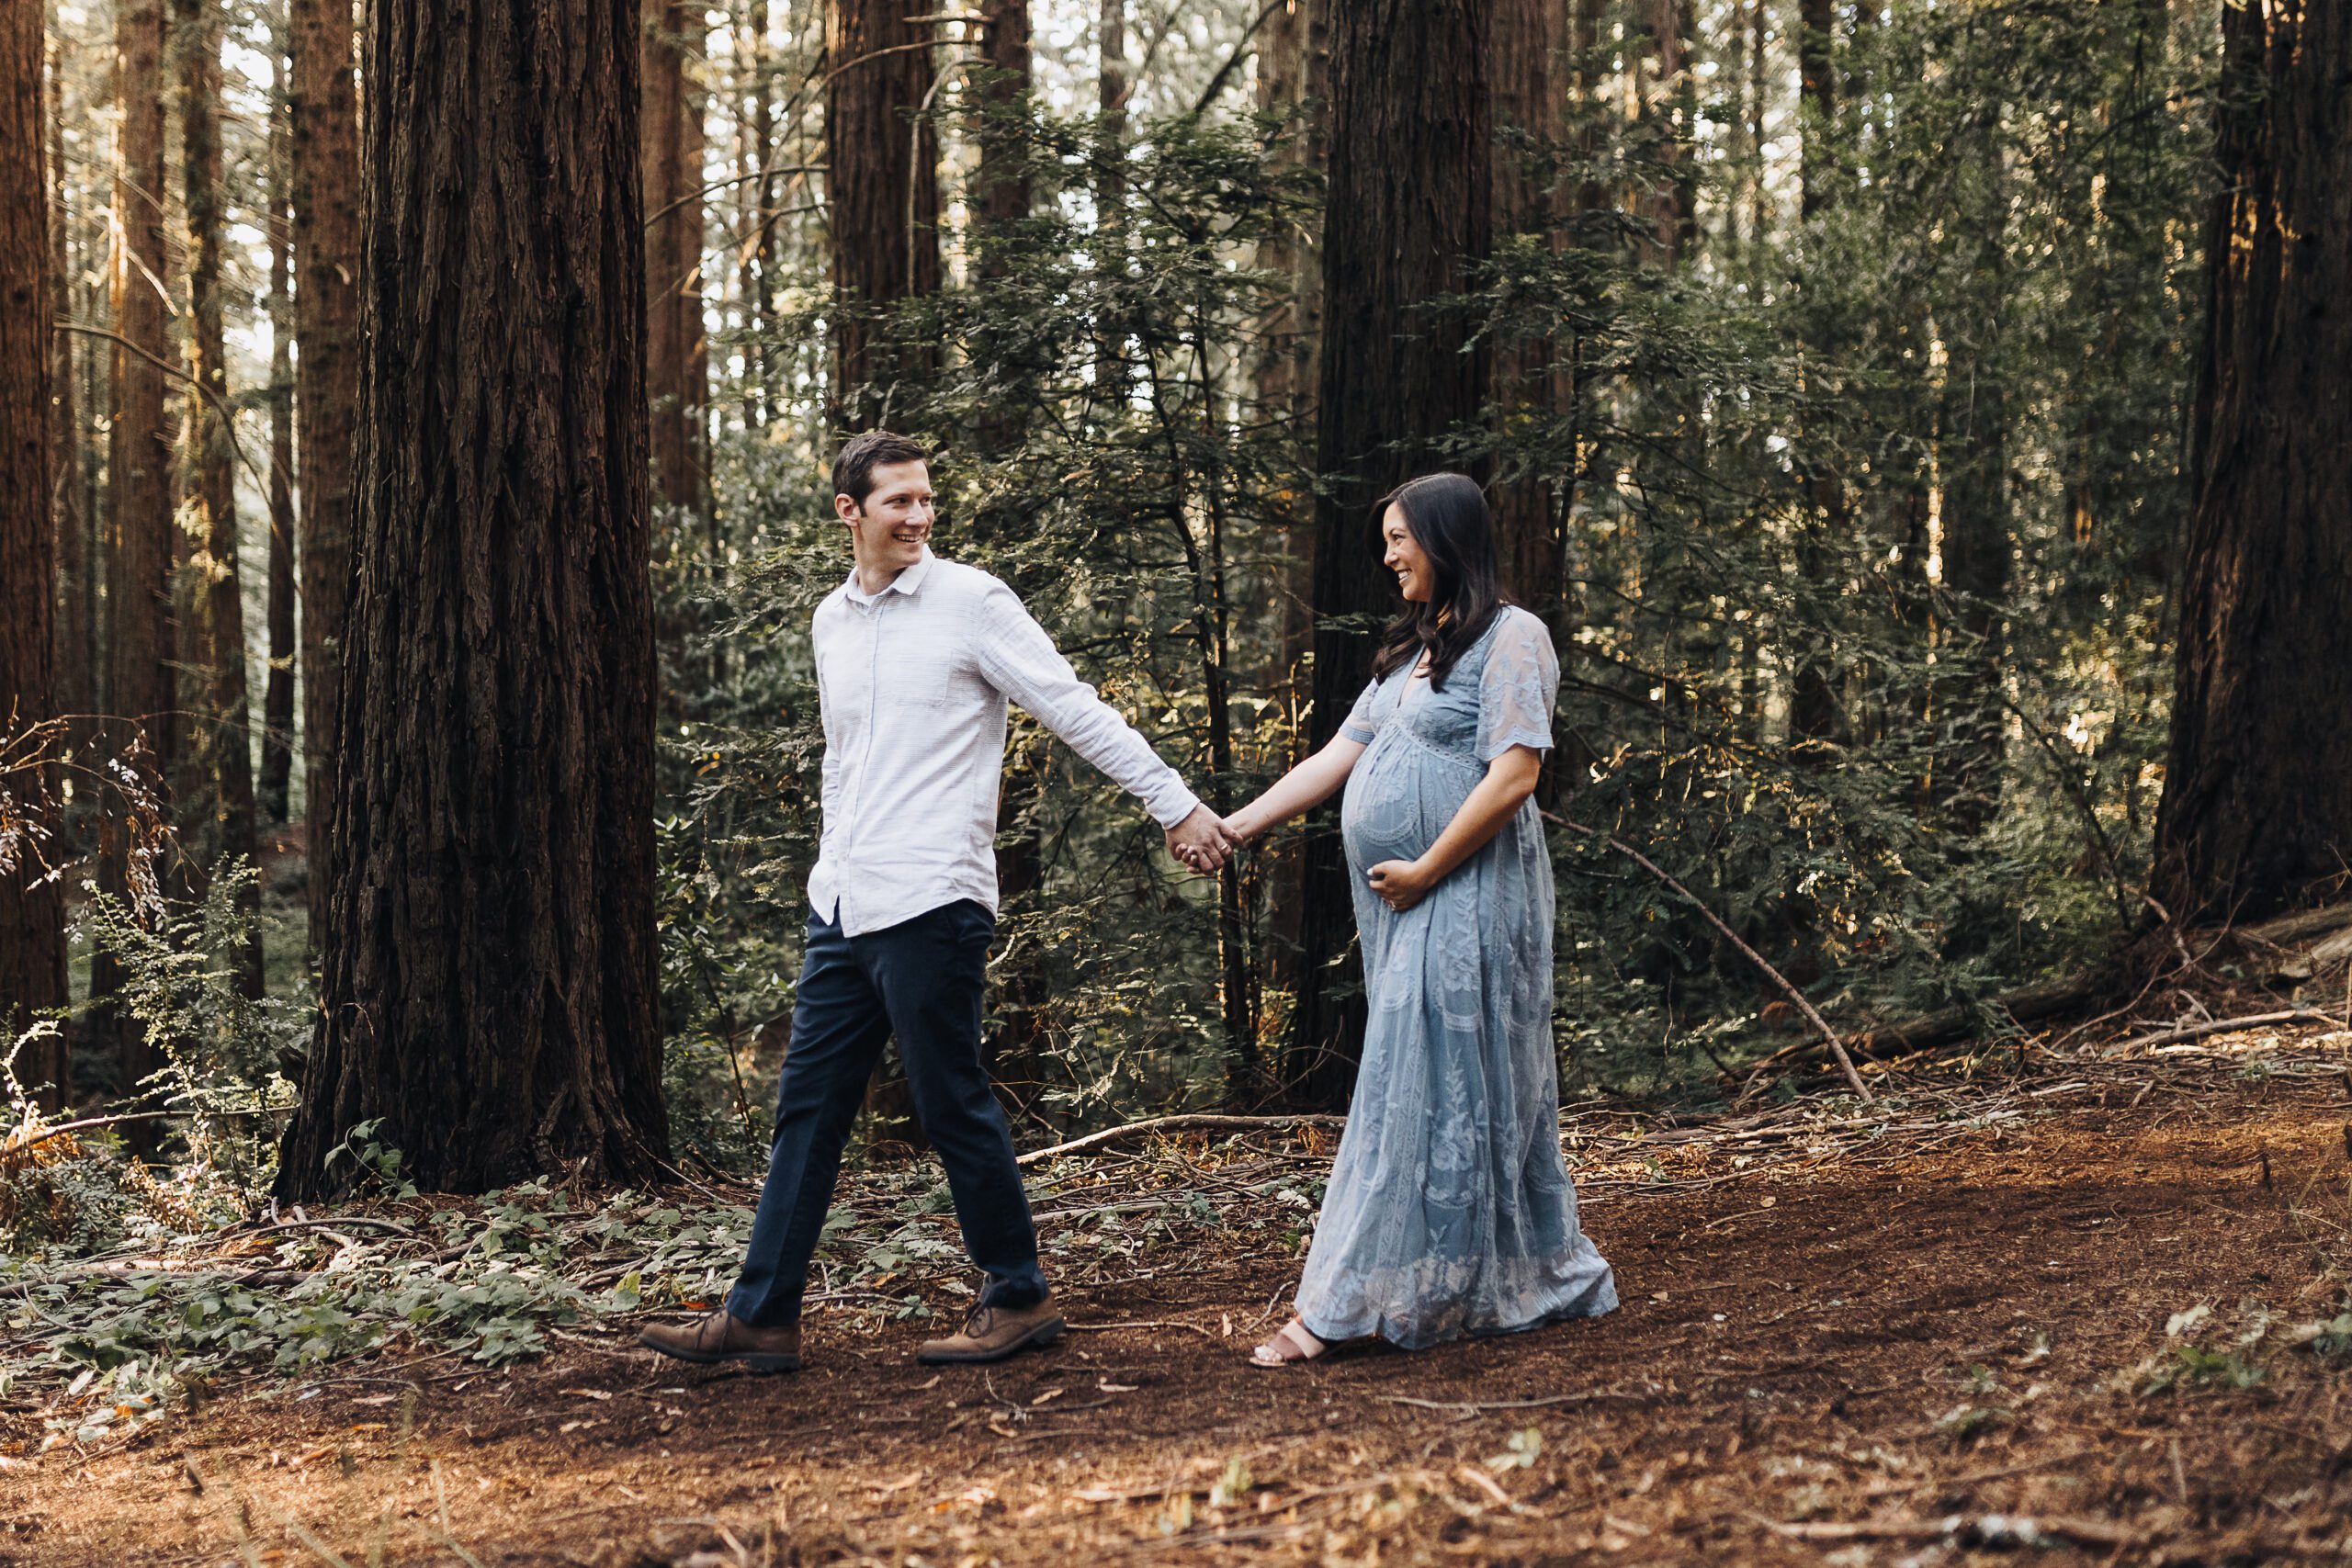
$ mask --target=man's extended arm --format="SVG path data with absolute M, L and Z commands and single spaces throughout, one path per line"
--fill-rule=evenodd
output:
M 995 585 L 982 605 L 978 650 L 981 671 L 990 683 L 1051 729 L 1082 757 L 1138 798 L 1164 829 L 1171 854 L 1198 870 L 1213 870 L 1222 863 L 1232 845 L 1230 835 L 1136 729 L 1076 673 L 1051 639 L 1010 589 Z

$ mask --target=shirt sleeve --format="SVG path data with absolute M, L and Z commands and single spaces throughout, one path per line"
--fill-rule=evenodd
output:
M 1557 658 L 1547 629 L 1533 614 L 1506 609 L 1495 631 L 1481 676 L 1477 754 L 1482 761 L 1490 761 L 1516 745 L 1546 751 L 1553 745 L 1552 726 L 1559 676 Z
M 989 588 L 980 611 L 978 660 L 982 675 L 1005 696 L 1034 716 L 1091 763 L 1139 799 L 1162 828 L 1172 828 L 1198 808 L 1200 801 L 1136 729 L 1080 679 L 1010 588 L 999 583 Z
M 1367 683 L 1339 731 L 1340 737 L 1362 744 L 1369 744 L 1375 737 L 1376 731 L 1371 716 L 1375 694 L 1381 682 L 1376 678 Z

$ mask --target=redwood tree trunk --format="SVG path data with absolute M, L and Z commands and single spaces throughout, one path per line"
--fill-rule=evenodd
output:
M 370 270 L 364 285 L 362 446 L 341 721 L 345 762 L 330 830 L 320 1023 L 281 1163 L 281 1192 L 322 1196 L 349 1181 L 350 1165 L 324 1161 L 355 1123 L 375 1119 L 421 1187 L 470 1191 L 573 1165 L 591 1179 L 650 1179 L 668 1141 L 660 1085 L 652 841 L 654 657 L 649 551 L 638 9 L 635 0 L 496 0 L 455 15 L 428 0 L 379 0 L 370 8 L 365 170 Z
M 644 240 L 647 263 L 646 373 L 651 410 L 650 444 L 655 500 L 699 515 L 707 506 L 707 477 L 704 434 L 707 395 L 707 361 L 702 300 L 704 134 L 701 94 L 687 75 L 693 29 L 703 7 L 679 0 L 644 0 L 641 109 L 643 189 L 649 221 Z
M 1561 109 L 1568 98 L 1562 60 L 1568 51 L 1567 19 L 1563 7 L 1547 0 L 1509 0 L 1496 8 L 1492 46 L 1495 113 L 1501 122 L 1532 137 L 1556 141 L 1565 129 Z M 1495 485 L 1492 497 L 1504 578 L 1519 602 L 1544 616 L 1557 638 L 1564 589 L 1562 536 L 1551 487 L 1538 475 Z M 1536 178 L 1516 147 L 1505 147 L 1494 175 L 1494 222 L 1497 238 L 1550 232 L 1557 215 L 1555 190 Z M 1494 358 L 1494 400 L 1498 411 L 1548 407 L 1554 388 L 1549 371 L 1555 345 L 1546 340 L 1505 341 Z
M 193 530 L 199 536 L 181 657 L 196 665 L 202 697 L 187 726 L 187 745 L 200 799 L 181 803 L 204 814 L 198 840 L 205 873 L 236 859 L 252 864 L 256 848 L 248 676 L 238 559 L 232 437 L 226 414 L 231 392 L 225 367 L 225 323 L 221 289 L 222 197 L 220 130 L 220 19 L 218 0 L 174 0 L 180 38 L 183 180 L 188 238 L 190 383 L 187 400 L 188 427 L 193 434 Z M 249 885 L 238 903 L 252 923 L 238 964 L 240 986 L 248 997 L 262 996 L 263 974 L 256 886 Z
M 343 651 L 350 581 L 350 539 L 358 396 L 359 166 L 352 14 L 346 0 L 290 0 L 290 195 L 293 212 L 300 509 L 300 638 L 306 814 L 310 831 L 309 931 L 313 953 L 326 923 L 328 829 L 339 770 L 338 723 Z
M 111 750 L 154 784 L 168 762 L 169 712 L 175 699 L 169 589 L 173 557 L 173 443 L 165 414 L 165 371 L 173 352 L 165 334 L 164 164 L 163 55 L 166 22 L 163 0 L 119 0 L 116 14 L 116 95 L 121 117 L 114 203 L 119 239 L 112 281 L 117 335 L 111 374 L 113 410 L 109 436 L 108 693 Z M 130 893 L 129 834 L 123 796 L 108 791 L 98 882 L 101 892 L 121 899 Z M 104 1021 L 116 1041 L 118 1089 L 128 1094 L 153 1066 L 153 1055 L 136 1021 L 114 1010 Z M 114 961 L 99 953 L 92 965 L 91 999 L 104 1003 L 119 992 L 122 977 Z
M 288 211 L 288 139 L 285 105 L 284 54 L 273 53 L 273 109 L 269 128 L 266 222 L 271 254 L 271 287 L 268 303 L 272 346 L 269 390 L 270 444 L 266 611 L 269 662 L 266 687 L 260 801 L 271 822 L 281 824 L 288 819 L 293 738 L 296 670 L 296 597 L 293 506 L 293 372 L 290 352 L 293 318 L 289 295 L 292 237 Z
M 0 161 L 0 739 L 51 717 L 53 561 L 49 392 L 51 344 L 48 209 L 40 150 L 43 143 L 43 8 L 25 4 L 0 14 L 0 146 L 12 152 Z M 61 884 L 45 880 L 41 863 L 21 854 L 0 862 L 0 1051 L 11 1045 L 31 1011 L 62 1007 L 68 1001 Z M 27 1084 L 46 1085 L 43 1102 L 55 1107 L 65 1077 L 62 1052 L 52 1045 L 29 1051 L 16 1068 Z
M 933 86 L 933 70 L 925 26 L 907 20 L 913 12 L 899 0 L 833 0 L 827 9 L 827 186 L 833 294 L 831 421 L 843 433 L 876 426 L 888 410 L 893 384 L 925 368 L 928 355 L 885 354 L 877 342 L 879 319 L 895 301 L 937 291 L 941 278 L 936 137 L 929 118 L 918 115 Z
M 2208 330 L 2194 412 L 2193 503 L 2183 562 L 2173 732 L 2156 833 L 2157 890 L 2177 920 L 2202 913 L 2247 919 L 2341 885 L 2352 848 L 2352 735 L 2342 720 L 2352 697 L 2352 540 L 2344 525 L 2345 496 L 2352 491 L 2352 405 L 2346 373 L 2352 355 L 2352 247 L 2345 237 L 2345 193 L 2352 190 L 2352 14 L 2341 6 L 2255 0 L 2223 10 L 2224 75 L 2216 115 L 2221 187 L 2207 231 Z
M 985 101 L 999 113 L 1009 113 L 1033 86 L 1031 17 L 1028 0 L 982 0 L 982 50 L 990 73 L 985 88 Z M 984 135 L 979 145 L 978 180 L 979 216 L 1000 229 L 1030 216 L 1032 198 L 1030 184 L 1023 164 L 1023 145 L 1009 134 L 1009 128 Z M 987 258 L 991 272 L 1001 271 L 1001 262 L 994 255 Z
M 1385 620 L 1398 605 L 1393 579 L 1380 565 L 1373 502 L 1404 479 L 1439 468 L 1437 438 L 1477 412 L 1487 373 L 1484 349 L 1468 347 L 1468 323 L 1457 314 L 1429 309 L 1436 298 L 1465 291 L 1490 246 L 1493 135 L 1487 80 L 1488 10 L 1479 0 L 1336 0 L 1333 6 L 1329 213 L 1324 233 L 1324 326 L 1318 407 L 1315 660 L 1311 731 L 1318 747 L 1338 729 L 1368 676 L 1376 633 L 1334 624 L 1337 617 Z M 1353 911 L 1339 839 L 1328 830 L 1310 839 L 1302 921 L 1302 964 L 1286 1077 L 1302 1102 L 1337 1104 L 1349 1092 L 1361 1047 L 1364 1003 L 1353 954 Z

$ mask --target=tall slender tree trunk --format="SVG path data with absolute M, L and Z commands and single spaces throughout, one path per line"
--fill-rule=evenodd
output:
M 1124 141 L 1126 104 L 1130 89 L 1126 68 L 1125 0 L 1100 0 L 1098 17 L 1098 108 L 1102 119 L 1108 143 L 1119 147 Z M 1125 188 L 1124 169 L 1115 158 L 1105 164 L 1099 187 L 1098 210 L 1107 217 L 1123 204 Z
M 52 596 L 55 591 L 50 401 L 51 283 L 43 170 L 43 10 L 23 4 L 0 14 L 0 147 L 11 150 L 0 162 L 0 742 L 52 717 Z M 8 1048 L 38 1011 L 64 1007 L 68 998 L 61 883 L 48 880 L 40 859 L 0 852 L 0 1051 Z M 60 1106 L 67 1086 L 64 1053 L 53 1042 L 27 1053 L 16 1067 L 21 1079 L 40 1087 L 44 1106 Z M 0 778 L 0 791 L 14 792 L 17 782 Z M 56 749 L 53 736 L 40 742 L 44 753 Z
M 1803 127 L 1800 151 L 1801 215 L 1809 218 L 1830 205 L 1833 194 L 1834 150 L 1839 85 L 1835 64 L 1836 0 L 1799 0 L 1797 41 L 1801 105 L 1809 122 Z
M 1438 437 L 1477 412 L 1487 378 L 1487 352 L 1470 344 L 1467 321 L 1432 303 L 1464 289 L 1490 248 L 1493 136 L 1487 86 L 1489 11 L 1479 0 L 1333 0 L 1330 203 L 1324 238 L 1325 323 L 1318 402 L 1318 475 L 1313 731 L 1317 745 L 1336 732 L 1368 675 L 1375 635 L 1363 627 L 1396 608 L 1394 581 L 1379 564 L 1373 502 L 1404 479 L 1438 466 Z M 1302 920 L 1303 964 L 1285 1076 L 1302 1102 L 1337 1104 L 1351 1089 L 1364 1019 L 1362 981 L 1353 960 L 1352 901 L 1337 834 L 1312 836 Z
M 293 309 L 289 292 L 293 241 L 288 209 L 288 141 L 285 53 L 274 42 L 266 191 L 271 286 L 268 307 L 272 347 L 269 391 L 270 441 L 266 613 L 269 660 L 266 688 L 259 802 L 273 824 L 288 820 L 293 750 L 297 660 L 296 583 L 293 497 L 294 394 L 292 360 Z
M 247 662 L 238 554 L 233 437 L 227 416 L 231 391 L 226 372 L 225 317 L 221 291 L 223 212 L 220 124 L 220 0 L 173 0 L 180 38 L 183 186 L 189 236 L 190 374 L 187 416 L 193 448 L 195 523 L 203 543 L 192 554 L 191 610 L 182 656 L 197 665 L 204 699 L 189 720 L 187 748 L 200 781 L 200 800 L 182 804 L 205 810 L 204 830 L 198 836 L 209 870 L 235 860 L 253 864 L 257 849 Z M 240 985 L 248 997 L 263 995 L 263 970 L 256 884 L 247 883 L 238 901 L 248 920 L 247 940 L 237 962 Z
M 690 79 L 689 59 L 698 55 L 696 24 L 704 9 L 684 0 L 644 0 L 641 129 L 644 197 L 649 219 L 645 240 L 647 265 L 646 373 L 651 407 L 651 453 L 655 500 L 698 516 L 707 505 L 707 467 L 704 426 L 707 401 L 707 348 L 703 319 L 704 159 L 703 94 Z M 668 540 L 657 536 L 656 558 L 667 558 Z
M 932 357 L 917 348 L 886 353 L 880 344 L 881 319 L 899 300 L 934 293 L 941 282 L 936 134 L 924 107 L 933 85 L 933 64 L 926 29 L 899 0 L 833 0 L 827 12 L 827 182 L 833 295 L 831 424 L 843 434 L 871 428 L 887 419 L 898 382 L 922 373 Z
M 165 335 L 164 0 L 120 0 L 116 8 L 116 96 L 121 118 L 113 201 L 118 242 L 112 288 L 117 337 L 112 358 L 113 411 L 109 434 L 108 693 L 112 750 L 122 763 L 157 788 L 168 771 L 169 713 L 175 699 L 169 589 L 173 559 L 173 443 L 165 414 L 165 372 L 173 350 Z M 121 987 L 122 974 L 110 955 L 94 955 L 90 993 L 116 1043 L 118 1089 L 128 1094 L 154 1067 L 154 1055 L 137 1022 L 112 1003 Z M 101 892 L 121 900 L 132 891 L 128 796 L 110 789 L 102 835 L 98 882 Z
M 743 324 L 752 335 L 746 350 L 744 416 L 748 427 L 765 428 L 771 399 L 771 361 L 766 336 L 772 322 L 778 177 L 768 169 L 775 155 L 776 140 L 767 52 L 771 17 L 768 0 L 751 0 L 739 50 L 742 126 L 742 173 L 747 183 L 741 200 L 744 216 L 738 264 Z
M 2352 693 L 2352 542 L 2342 515 L 2352 483 L 2352 400 L 2346 396 L 2346 367 L 2352 364 L 2352 253 L 2343 234 L 2343 199 L 2352 182 L 2352 13 L 2341 6 L 2256 0 L 2222 11 L 2223 75 L 2216 112 L 2221 185 L 2207 232 L 2208 327 L 2193 414 L 2192 513 L 2183 558 L 2173 732 L 2156 830 L 2157 891 L 2177 920 L 2201 914 L 2245 919 L 2306 897 L 2338 892 L 2352 854 L 2352 737 L 2341 720 Z
M 1964 842 L 1991 824 L 2000 804 L 2007 718 L 2002 684 L 2003 598 L 2007 590 L 2013 547 L 2009 488 L 2008 400 L 2003 354 L 2008 186 L 2002 166 L 1999 101 L 1994 97 L 1974 107 L 1972 130 L 1956 152 L 1972 164 L 1982 183 L 1983 205 L 1952 238 L 1960 265 L 1943 291 L 1938 323 L 1947 363 L 1937 416 L 1937 448 L 1942 488 L 1940 550 L 1942 586 L 1950 606 L 1934 699 L 1947 737 L 1941 767 L 1929 793 L 1949 829 Z
M 982 86 L 982 104 L 987 115 L 979 130 L 976 191 L 978 225 L 977 271 L 983 282 L 1000 283 L 1010 275 L 1009 251 L 1018 225 L 1032 214 L 1033 193 L 1025 164 L 1029 151 L 1023 107 L 1034 86 L 1031 25 L 1028 0 L 984 0 L 980 45 L 988 69 Z M 980 413 L 976 431 L 980 454 L 991 459 L 1003 457 L 1017 445 L 1029 414 L 1037 366 L 1035 345 L 1016 338 L 976 344 L 975 350 L 995 365 L 1010 389 Z M 1019 525 L 1020 519 L 1010 515 L 990 520 L 992 533 Z
M 1029 150 L 1022 107 L 1035 83 L 1029 0 L 983 0 L 979 45 L 989 69 L 981 88 L 987 117 L 980 127 L 976 189 L 978 223 L 977 270 L 984 283 L 1000 283 L 1011 274 L 1006 250 L 1016 226 L 1031 215 L 1034 195 L 1024 164 Z M 999 1083 L 1033 1102 L 1048 1078 L 1046 1009 L 1051 998 L 1043 943 L 1029 942 L 1005 955 L 996 991 L 996 1010 L 1003 1026 L 994 1066 Z M 1011 758 L 998 802 L 998 875 L 1003 908 L 1015 919 L 1029 915 L 1044 874 L 1044 837 L 1037 812 L 1046 778 L 1043 737 L 1030 729 L 1032 742 Z M 1010 388 L 976 422 L 976 445 L 983 459 L 1000 462 L 1018 449 L 1031 416 L 1035 359 L 1034 345 L 1016 339 L 976 343 L 975 351 L 994 362 Z M 1034 525 L 1024 508 L 990 503 L 974 520 L 975 536 L 998 546 L 1018 542 Z
M 1799 0 L 1798 55 L 1801 94 L 1801 215 L 1810 220 L 1832 205 L 1838 140 L 1838 85 L 1833 50 L 1837 7 L 1833 0 Z M 1828 541 L 1844 536 L 1849 521 L 1844 479 L 1838 467 L 1800 438 L 1798 460 L 1805 470 L 1810 506 L 1797 531 L 1796 556 L 1799 573 L 1819 594 L 1835 597 L 1838 557 Z M 1790 725 L 1796 739 L 1834 739 L 1845 727 L 1835 637 L 1820 626 L 1805 626 L 1799 631 Z M 1838 352 L 1838 337 L 1830 322 L 1816 321 L 1805 368 L 1809 383 L 1823 380 Z M 1807 251 L 1808 268 L 1818 259 Z
M 326 921 L 332 867 L 325 861 L 341 753 L 337 729 L 351 568 L 350 547 L 359 387 L 359 161 L 352 12 L 346 0 L 288 0 L 291 49 L 289 113 L 295 288 L 297 453 L 300 485 L 300 664 L 306 821 L 310 831 L 309 941 L 315 953 Z
M 495 0 L 454 17 L 428 0 L 379 0 L 370 8 L 365 169 L 368 253 L 398 259 L 366 278 L 360 500 L 341 720 L 346 763 L 334 803 L 319 1023 L 278 1181 L 287 1196 L 324 1195 L 349 1180 L 349 1165 L 325 1161 L 356 1122 L 373 1120 L 424 1188 L 470 1191 L 566 1167 L 594 1179 L 650 1179 L 668 1142 L 661 1091 L 653 858 L 654 680 L 643 343 L 645 302 L 637 0 Z
M 984 104 L 998 116 L 1010 116 L 1034 86 L 1031 17 L 1028 0 L 983 0 L 980 47 L 990 73 L 983 96 Z M 1025 143 L 1010 124 L 986 126 L 979 143 L 977 184 L 980 219 L 1000 231 L 1030 216 L 1033 196 L 1024 165 Z M 1005 269 L 1001 252 L 982 256 L 982 267 L 987 276 L 1002 276 Z
M 1689 0 L 1645 0 L 1642 17 L 1643 56 L 1637 68 L 1648 78 L 1641 94 L 1642 115 L 1649 123 L 1651 148 L 1658 167 L 1657 183 L 1640 203 L 1649 234 L 1643 247 L 1652 264 L 1669 271 L 1678 265 L 1694 234 L 1693 175 L 1682 143 L 1692 135 L 1696 101 L 1690 55 L 1691 31 L 1686 13 Z
M 1769 96 L 1768 12 L 1766 0 L 1747 0 L 1749 43 L 1747 57 L 1747 149 L 1750 164 L 1746 176 L 1749 222 L 1748 229 L 1749 276 L 1752 292 L 1760 299 L 1764 283 L 1764 269 L 1769 254 L 1767 244 L 1767 188 L 1764 163 Z
M 65 715 L 90 716 L 97 710 L 93 561 L 81 475 L 81 433 L 76 402 L 76 334 L 60 330 L 50 334 L 51 446 L 51 491 L 58 586 L 52 665 L 56 711 Z M 53 42 L 49 51 L 49 268 L 51 314 L 59 321 L 72 320 L 69 183 L 64 158 L 62 54 Z M 88 733 L 86 722 L 75 725 L 73 744 L 80 750 Z
M 1123 278 L 1127 272 L 1125 208 L 1126 110 L 1129 85 L 1126 71 L 1125 0 L 1100 0 L 1097 26 L 1098 163 L 1093 184 L 1098 271 L 1106 278 Z M 1130 393 L 1134 372 L 1126 361 L 1128 326 L 1106 291 L 1097 313 L 1093 395 L 1101 405 L 1115 409 Z
M 1313 452 L 1316 379 L 1322 313 L 1320 224 L 1317 215 L 1305 218 L 1281 238 L 1263 243 L 1258 265 L 1286 279 L 1288 287 L 1272 317 L 1261 324 L 1261 341 L 1253 379 L 1261 419 L 1288 418 L 1294 429 L 1293 449 L 1303 456 Z M 1286 161 L 1319 174 L 1326 165 L 1329 0 L 1299 0 L 1274 11 L 1264 22 L 1258 57 L 1258 105 L 1262 112 L 1295 117 L 1283 152 Z M 1272 662 L 1262 682 L 1289 719 L 1293 739 L 1288 762 L 1304 760 L 1306 734 L 1304 720 L 1311 694 L 1315 528 L 1311 491 L 1301 484 L 1280 497 L 1280 520 L 1270 542 L 1277 561 L 1272 575 L 1281 634 L 1271 643 Z M 1306 868 L 1301 846 L 1294 841 L 1278 839 L 1258 863 L 1264 891 L 1263 935 L 1259 947 L 1267 989 L 1295 996 Z

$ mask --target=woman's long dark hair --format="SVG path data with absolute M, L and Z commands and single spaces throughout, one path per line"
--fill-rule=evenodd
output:
M 1407 481 L 1374 504 L 1374 527 L 1382 527 L 1389 506 L 1399 509 L 1410 536 L 1428 558 L 1435 578 L 1430 600 L 1421 604 L 1408 601 L 1387 629 L 1374 662 L 1374 676 L 1382 679 L 1430 651 L 1431 689 L 1439 689 L 1454 662 L 1484 635 L 1500 608 L 1511 602 L 1500 581 L 1490 512 L 1479 486 L 1466 475 L 1443 471 Z

